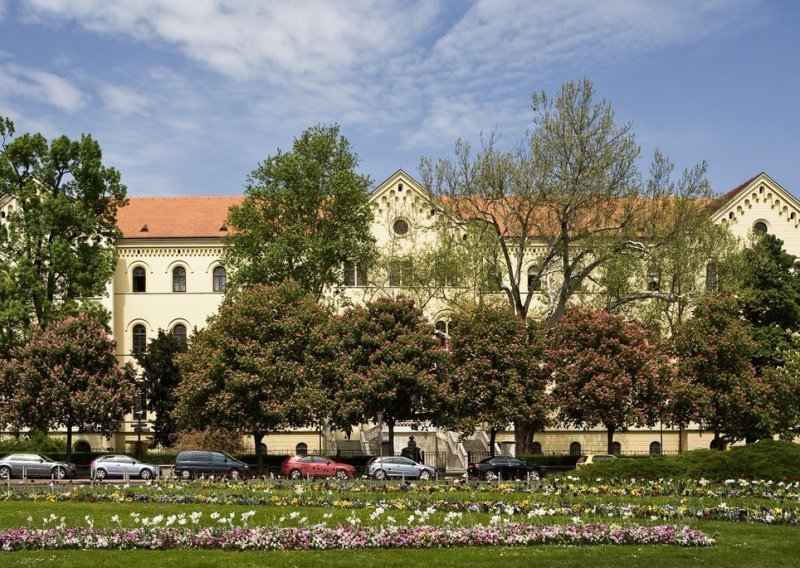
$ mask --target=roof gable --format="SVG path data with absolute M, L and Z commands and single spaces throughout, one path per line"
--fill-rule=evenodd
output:
M 752 224 L 768 213 L 771 224 L 786 223 L 795 230 L 800 224 L 800 202 L 790 193 L 766 174 L 762 172 L 722 196 L 715 205 L 715 210 L 712 215 L 713 222 L 731 225 L 741 222 Z

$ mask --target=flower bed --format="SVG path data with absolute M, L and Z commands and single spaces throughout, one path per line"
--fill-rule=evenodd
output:
M 714 546 L 715 540 L 701 531 L 672 525 L 623 527 L 599 524 L 539 525 L 520 523 L 505 523 L 491 526 L 449 527 L 423 526 L 411 527 L 391 526 L 387 527 L 345 526 L 334 528 L 318 525 L 307 528 L 261 527 L 210 528 L 195 530 L 189 528 L 151 527 L 100 529 L 77 527 L 60 527 L 48 529 L 19 528 L 0 532 L 0 547 L 4 551 L 43 549 L 99 549 L 112 550 L 151 549 L 294 550 L 360 549 L 371 548 L 444 548 L 470 546 L 591 545 L 673 545 L 689 547 Z

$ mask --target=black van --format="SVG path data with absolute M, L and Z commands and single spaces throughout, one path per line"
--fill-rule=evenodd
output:
M 235 479 L 247 477 L 248 473 L 248 466 L 223 452 L 215 451 L 183 451 L 178 454 L 174 468 L 174 474 L 183 479 L 189 479 L 202 475 L 220 477 L 229 477 Z

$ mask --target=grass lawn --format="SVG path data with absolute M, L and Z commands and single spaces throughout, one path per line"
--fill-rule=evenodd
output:
M 90 551 L 84 550 L 0 552 L 0 566 L 77 566 L 106 567 L 139 566 L 180 568 L 198 566 L 275 566 L 318 567 L 352 566 L 386 567 L 433 566 L 437 568 L 499 565 L 503 568 L 539 566 L 592 566 L 625 567 L 700 566 L 723 567 L 739 566 L 800 567 L 800 526 L 770 525 L 743 522 L 697 521 L 675 521 L 679 525 L 687 524 L 717 537 L 717 545 L 710 548 L 683 548 L 676 546 L 533 546 L 522 548 L 488 547 L 412 550 L 295 551 L 291 552 L 182 550 Z M 186 503 L 79 501 L 0 501 L 0 529 L 30 526 L 40 529 L 57 523 L 43 520 L 54 515 L 68 526 L 87 526 L 87 515 L 97 528 L 138 526 L 132 513 L 147 518 L 203 512 L 199 525 L 214 526 L 213 512 L 223 516 L 234 514 L 234 524 L 239 525 L 242 513 L 253 510 L 255 514 L 248 522 L 250 526 L 298 526 L 304 516 L 307 525 L 325 521 L 330 526 L 347 523 L 354 511 L 348 508 L 292 505 L 283 506 L 211 503 Z M 501 495 L 479 492 L 438 494 L 416 491 L 375 494 L 366 491 L 360 496 L 388 500 L 409 500 L 406 510 L 387 509 L 377 522 L 368 519 L 375 509 L 372 504 L 356 509 L 355 513 L 364 524 L 383 523 L 390 515 L 403 525 L 416 507 L 424 509 L 427 500 L 442 499 L 473 501 L 559 501 L 563 504 L 588 501 L 600 503 L 635 504 L 675 502 L 682 498 L 615 496 L 547 496 L 539 494 Z M 747 502 L 752 506 L 786 507 L 796 499 L 741 499 L 729 495 L 719 498 L 690 498 L 683 501 L 711 506 L 722 502 Z M 258 488 L 178 486 L 173 491 L 196 495 L 229 495 Z M 465 513 L 459 522 L 464 525 L 487 524 L 493 513 Z M 533 521 L 544 524 L 571 523 L 569 515 L 556 515 Z M 584 522 L 624 523 L 623 518 L 586 518 Z M 445 512 L 436 512 L 430 516 L 428 524 L 442 524 Z M 288 488 L 281 493 L 291 498 L 296 493 Z M 304 495 L 318 494 L 318 490 L 306 489 Z M 649 524 L 648 520 L 636 519 L 636 523 Z

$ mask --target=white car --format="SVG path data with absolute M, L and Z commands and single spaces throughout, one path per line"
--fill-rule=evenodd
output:
M 375 458 L 367 464 L 367 474 L 377 480 L 382 480 L 391 477 L 416 478 L 423 480 L 431 480 L 435 475 L 435 471 L 432 467 L 418 463 L 406 457 L 396 456 L 390 457 L 381 457 Z
M 135 459 L 125 455 L 106 455 L 96 458 L 90 465 L 90 475 L 92 479 L 96 479 L 100 481 L 107 478 L 121 478 L 150 480 L 158 476 L 159 471 L 158 466 L 142 463 Z
M 589 455 L 585 455 L 580 457 L 576 464 L 576 469 L 595 463 L 600 463 L 598 462 L 617 460 L 616 456 L 609 454 L 591 454 Z

